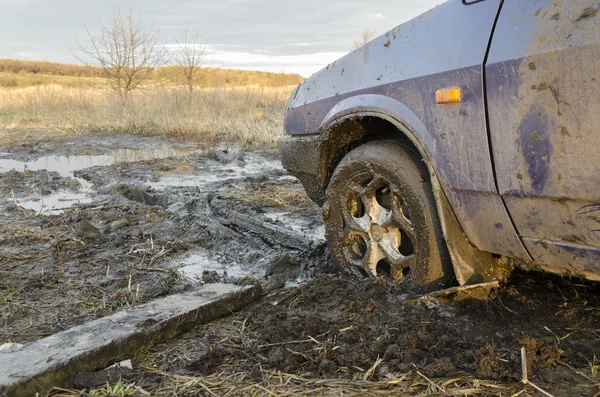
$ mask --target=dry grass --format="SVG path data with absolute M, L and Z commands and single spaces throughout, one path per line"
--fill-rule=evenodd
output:
M 102 68 L 98 67 L 37 61 L 28 61 L 9 59 L 0 59 L 0 87 L 11 88 L 21 88 L 38 85 L 49 84 L 55 84 L 67 87 L 81 87 L 107 85 Z M 269 87 L 280 87 L 290 85 L 298 85 L 303 79 L 300 75 L 264 72 L 203 67 L 200 71 L 198 87 L 228 87 L 254 85 Z M 153 83 L 159 82 L 171 84 L 182 84 L 182 74 L 177 66 L 167 66 L 151 71 L 150 76 Z
M 510 388 L 495 383 L 458 377 L 447 379 L 429 379 L 415 370 L 408 373 L 391 376 L 389 380 L 381 381 L 334 379 L 318 379 L 275 371 L 262 370 L 259 375 L 242 372 L 231 372 L 224 368 L 221 372 L 207 376 L 182 376 L 159 371 L 147 372 L 147 377 L 152 375 L 162 378 L 160 384 L 150 392 L 133 383 L 119 382 L 114 385 L 107 384 L 106 388 L 80 391 L 56 388 L 49 395 L 55 397 L 96 396 L 115 395 L 130 396 L 149 395 L 176 396 L 253 396 L 259 397 L 276 396 L 420 396 L 433 395 L 456 396 L 501 396 L 510 394 Z M 118 394 L 108 394 L 107 391 L 113 391 L 119 389 Z
M 275 88 L 254 86 L 199 90 L 190 96 L 185 91 L 172 86 L 157 86 L 131 94 L 124 103 L 111 90 L 91 87 L 83 88 L 66 88 L 59 85 L 42 85 L 19 89 L 0 89 L 0 134 L 18 131 L 49 131 L 58 133 L 101 132 L 120 132 L 173 135 L 208 141 L 226 141 L 248 146 L 272 146 L 283 130 L 283 115 L 286 103 L 293 86 Z
M 293 87 L 302 81 L 302 77 L 298 75 L 206 68 L 202 68 L 198 89 L 190 97 L 181 84 L 176 67 L 163 67 L 153 71 L 150 80 L 145 83 L 143 91 L 133 92 L 124 103 L 111 89 L 100 68 L 46 62 L 0 59 L 0 135 L 24 131 L 42 131 L 54 133 L 107 132 L 121 132 L 174 135 L 209 141 L 226 141 L 247 146 L 272 146 L 281 133 L 285 105 Z
M 95 67 L 90 67 L 79 65 L 41 61 L 29 60 L 5 59 L 0 59 L 0 72 L 9 72 L 13 74 L 42 74 L 58 76 L 91 77 L 98 77 L 102 76 L 102 69 Z
M 253 206 L 263 207 L 294 208 L 304 208 L 317 206 L 310 199 L 303 190 L 299 187 L 295 190 L 277 185 L 266 185 L 255 189 L 247 189 L 235 187 L 230 188 L 220 193 L 223 198 L 238 201 Z
M 215 68 L 203 67 L 200 71 L 198 85 L 205 88 L 210 87 L 225 87 L 254 85 L 266 87 L 280 87 L 300 84 L 304 79 L 300 75 L 254 71 Z M 175 84 L 184 84 L 181 71 L 175 66 L 158 68 L 152 76 L 155 81 L 160 81 Z
M 0 88 L 13 89 L 47 85 L 57 85 L 66 88 L 78 87 L 87 88 L 99 88 L 106 87 L 107 83 L 106 79 L 99 77 L 93 77 L 59 76 L 53 75 L 28 73 L 22 72 L 16 73 L 0 71 Z
M 394 396 L 402 395 L 407 396 L 429 395 L 467 396 L 500 395 L 508 390 L 491 382 L 483 382 L 460 378 L 432 380 L 415 371 L 390 377 L 388 381 L 349 380 L 336 378 L 332 379 L 318 379 L 272 371 L 261 371 L 259 381 L 256 375 L 245 373 L 229 373 L 225 370 L 220 373 L 204 377 L 195 377 L 175 375 L 159 372 L 157 374 L 164 376 L 166 381 L 158 393 L 165 395 L 256 396 Z

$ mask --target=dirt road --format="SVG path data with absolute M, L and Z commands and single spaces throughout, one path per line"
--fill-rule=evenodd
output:
M 197 329 L 180 338 L 132 356 L 133 371 L 85 373 L 74 377 L 71 389 L 106 388 L 119 383 L 130 395 L 225 395 L 279 395 L 287 393 L 318 395 L 388 395 L 429 393 L 455 395 L 538 395 L 534 388 L 519 383 L 522 377 L 520 349 L 526 347 L 530 381 L 556 395 L 593 395 L 598 392 L 600 340 L 600 287 L 596 284 L 516 271 L 507 285 L 485 297 L 464 293 L 443 298 L 418 298 L 405 289 L 388 287 L 383 280 L 358 280 L 337 273 L 328 259 L 319 209 L 306 198 L 299 183 L 282 169 L 275 151 L 208 146 L 176 139 L 113 134 L 51 139 L 35 134 L 0 142 L 0 337 L 0 343 L 24 343 L 158 297 L 192 288 L 200 282 L 260 283 L 268 294 L 261 302 L 231 317 Z

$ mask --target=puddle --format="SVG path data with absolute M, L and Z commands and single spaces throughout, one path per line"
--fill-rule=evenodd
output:
M 98 155 L 75 155 L 71 156 L 55 155 L 40 157 L 34 160 L 25 162 L 12 159 L 0 159 L 0 174 L 11 170 L 22 171 L 29 170 L 33 171 L 44 170 L 57 173 L 61 176 L 76 179 L 81 185 L 80 192 L 76 193 L 61 191 L 55 192 L 48 196 L 18 200 L 22 207 L 41 213 L 58 213 L 78 203 L 91 203 L 92 184 L 84 179 L 75 177 L 74 172 L 96 166 L 108 166 L 119 163 L 144 161 L 149 160 L 183 156 L 204 151 L 205 147 L 182 148 L 164 147 L 157 148 L 129 149 L 120 149 L 110 154 Z
M 192 253 L 192 254 L 179 262 L 179 271 L 187 278 L 197 281 L 202 281 L 202 275 L 204 271 L 214 271 L 223 279 L 231 280 L 234 279 L 240 279 L 244 277 L 244 275 L 240 266 L 234 264 L 226 266 L 213 259 L 210 259 L 204 250 Z
M 32 210 L 40 213 L 57 214 L 71 207 L 76 204 L 86 204 L 92 202 L 89 191 L 84 191 L 80 193 L 74 193 L 70 192 L 58 191 L 48 196 L 44 196 L 36 199 L 26 200 L 18 200 L 20 206 L 26 209 Z
M 184 148 L 160 147 L 162 148 L 126 149 L 122 149 L 118 150 L 113 153 L 104 155 L 83 155 L 63 156 L 59 155 L 45 156 L 39 158 L 28 162 L 24 162 L 11 159 L 0 159 L 0 172 L 6 172 L 13 169 L 18 171 L 31 170 L 35 171 L 42 170 L 54 171 L 64 177 L 73 177 L 74 172 L 84 169 L 96 166 L 107 166 L 118 163 L 125 162 L 133 162 L 173 157 L 181 156 L 199 152 L 205 150 L 205 148 Z

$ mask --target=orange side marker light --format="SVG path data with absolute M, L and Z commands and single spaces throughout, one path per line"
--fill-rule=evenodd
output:
M 457 103 L 462 101 L 463 97 L 463 90 L 459 87 L 453 87 L 451 88 L 441 89 L 436 92 L 436 102 L 439 104 L 444 104 Z

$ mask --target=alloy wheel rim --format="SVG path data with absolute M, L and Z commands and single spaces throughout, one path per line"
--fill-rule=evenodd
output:
M 345 193 L 342 199 L 342 211 L 344 227 L 343 234 L 343 249 L 345 258 L 351 270 L 374 277 L 386 276 L 395 281 L 400 281 L 408 276 L 416 264 L 417 240 L 414 225 L 407 207 L 398 190 L 385 178 L 379 175 L 365 174 L 355 175 L 347 184 Z

